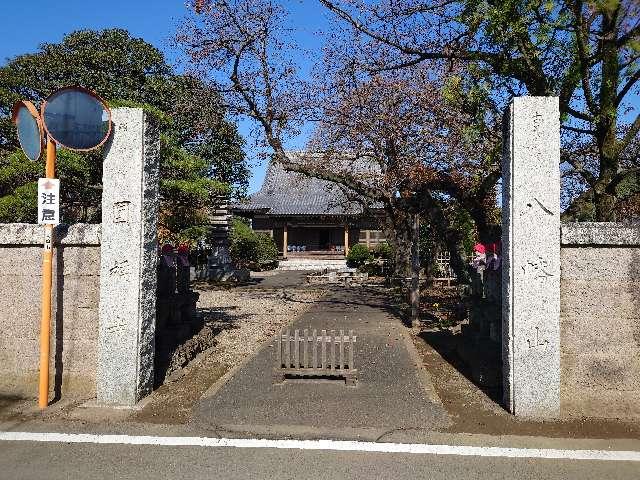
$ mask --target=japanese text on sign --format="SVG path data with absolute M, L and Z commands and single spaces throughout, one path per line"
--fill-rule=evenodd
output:
M 56 225 L 59 223 L 60 200 L 60 183 L 59 179 L 40 178 L 38 182 L 38 223 Z

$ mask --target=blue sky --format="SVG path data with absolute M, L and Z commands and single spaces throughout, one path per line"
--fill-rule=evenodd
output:
M 59 42 L 65 33 L 80 29 L 125 28 L 135 36 L 141 37 L 165 52 L 170 63 L 176 58 L 169 45 L 169 40 L 186 11 L 183 0 L 57 0 L 3 0 L 0 9 L 0 64 L 4 64 L 7 59 L 23 53 L 34 52 L 42 42 Z M 313 48 L 319 40 L 314 34 L 327 24 L 327 17 L 316 0 L 291 0 L 289 7 L 291 11 L 291 20 L 298 30 L 296 41 L 304 48 Z M 258 163 L 254 152 L 249 149 L 248 155 L 252 164 L 253 175 L 249 191 L 256 191 L 262 183 L 265 166 Z M 304 136 L 289 141 L 288 148 L 303 148 Z M 246 121 L 240 121 L 240 132 L 247 137 L 251 125 Z M 303 67 L 308 66 L 310 59 L 302 52 L 297 60 Z
M 169 40 L 186 11 L 183 0 L 41 0 L 0 0 L 0 64 L 18 54 L 32 52 L 43 42 L 59 42 L 64 34 L 79 29 L 125 28 L 135 36 L 141 37 L 164 51 L 170 63 L 174 63 L 177 54 L 171 51 Z M 313 59 L 309 57 L 308 51 L 317 49 L 321 42 L 317 32 L 328 27 L 328 12 L 319 6 L 318 0 L 287 0 L 287 6 L 291 14 L 291 22 L 296 28 L 296 41 L 302 48 L 294 60 L 304 69 L 310 66 Z M 248 141 L 247 153 L 252 166 L 253 174 L 250 185 L 250 193 L 260 188 L 264 176 L 265 165 L 259 163 L 255 152 L 250 146 L 252 142 Z M 299 149 L 304 147 L 305 134 L 297 138 L 289 139 L 287 148 Z M 248 137 L 251 124 L 246 120 L 239 123 L 240 131 L 243 136 Z M 627 114 L 627 120 L 640 108 L 640 96 L 632 96 L 630 100 L 636 111 Z

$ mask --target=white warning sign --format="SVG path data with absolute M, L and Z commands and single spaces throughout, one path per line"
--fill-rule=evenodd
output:
M 38 223 L 56 225 L 59 223 L 60 204 L 60 183 L 59 179 L 40 178 L 38 181 Z

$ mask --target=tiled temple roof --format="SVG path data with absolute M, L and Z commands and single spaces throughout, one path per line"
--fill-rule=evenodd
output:
M 239 213 L 263 213 L 276 216 L 303 215 L 334 216 L 348 216 L 362 214 L 362 208 L 357 202 L 349 201 L 342 188 L 334 183 L 285 170 L 281 164 L 270 161 L 263 184 L 259 191 L 250 195 L 248 201 L 233 205 L 233 210 Z M 289 153 L 290 156 L 301 156 L 302 153 L 294 154 Z

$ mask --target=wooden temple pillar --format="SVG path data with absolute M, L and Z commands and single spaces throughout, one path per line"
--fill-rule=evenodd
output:
M 287 258 L 288 246 L 288 225 L 285 221 L 283 229 L 283 258 L 285 259 Z
M 349 251 L 349 224 L 345 224 L 344 227 L 344 251 L 345 257 L 348 255 Z

